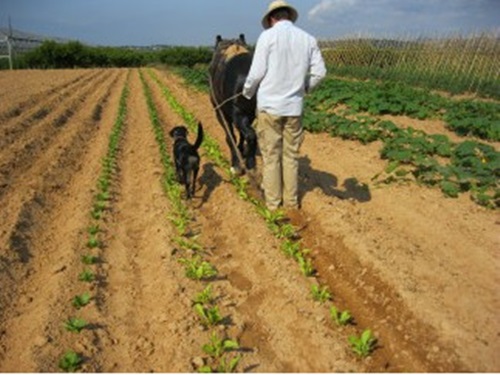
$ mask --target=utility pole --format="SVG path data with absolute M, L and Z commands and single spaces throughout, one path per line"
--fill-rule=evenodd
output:
M 9 67 L 11 71 L 13 69 L 12 52 L 13 54 L 12 43 L 12 35 L 13 35 L 10 16 L 9 17 L 9 29 L 8 34 L 4 38 L 0 40 L 0 42 L 5 42 L 7 45 L 7 55 L 0 55 L 0 58 L 7 58 L 9 61 Z
M 12 47 L 11 42 L 13 33 L 12 30 L 11 19 L 10 14 L 8 18 L 9 26 L 9 34 L 7 37 L 7 44 L 9 59 L 9 65 L 11 71 L 13 69 L 12 54 Z

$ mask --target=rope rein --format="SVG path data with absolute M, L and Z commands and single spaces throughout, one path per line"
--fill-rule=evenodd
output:
M 228 102 L 237 98 L 240 96 L 242 96 L 242 92 L 240 92 L 232 96 L 225 100 L 214 108 L 216 110 L 218 110 L 224 105 Z

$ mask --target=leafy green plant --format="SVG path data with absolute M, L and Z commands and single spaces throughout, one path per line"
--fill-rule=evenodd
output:
M 219 363 L 212 366 L 208 365 L 203 366 L 197 370 L 200 373 L 215 373 L 213 372 L 222 373 L 231 373 L 235 372 L 236 368 L 239 363 L 241 359 L 241 355 L 237 355 L 230 358 L 224 356 L 218 361 Z
M 285 217 L 284 212 L 278 210 L 270 211 L 266 206 L 262 205 L 257 207 L 257 211 L 265 220 L 268 227 L 273 233 L 277 235 L 280 229 L 280 222 L 282 222 Z
M 102 191 L 104 192 L 99 192 L 96 196 L 96 200 L 100 202 L 103 202 L 108 201 L 111 199 L 111 195 L 109 191 Z M 115 167 L 116 169 L 116 165 L 114 162 L 110 162 L 109 169 L 110 173 Z
M 71 332 L 75 332 L 80 333 L 86 326 L 87 328 L 87 322 L 84 320 L 80 318 L 76 318 L 72 317 L 73 318 L 69 318 L 65 323 L 65 329 Z
M 236 188 L 238 195 L 244 200 L 248 200 L 249 196 L 247 192 L 248 184 L 248 180 L 242 177 L 241 177 L 234 175 L 231 180 L 231 181 Z
M 276 234 L 277 238 L 284 239 L 288 239 L 297 238 L 297 232 L 292 224 L 286 223 L 288 224 L 283 224 L 279 226 L 279 229 L 278 229 Z
M 92 265 L 98 262 L 98 257 L 88 254 L 85 255 L 82 255 L 81 259 L 82 263 L 83 263 L 87 265 Z
M 321 286 L 314 284 L 311 287 L 311 293 L 314 300 L 323 303 L 331 299 L 331 294 L 326 286 L 321 287 Z
M 224 353 L 233 350 L 238 349 L 239 345 L 237 341 L 228 339 L 223 339 L 219 338 L 215 332 L 212 332 L 210 339 L 210 343 L 203 345 L 202 349 L 204 352 L 212 357 L 217 358 L 221 357 Z
M 200 252 L 204 249 L 203 248 L 200 244 L 193 240 L 189 240 L 183 237 L 178 236 L 173 239 L 173 241 L 177 243 L 181 248 L 194 251 L 195 252 Z
M 332 319 L 337 325 L 344 326 L 352 322 L 353 319 L 351 313 L 347 310 L 343 311 L 339 311 L 336 306 L 331 306 L 330 309 L 330 315 Z
M 208 285 L 203 291 L 197 294 L 193 300 L 194 303 L 204 305 L 212 303 L 214 300 L 214 298 L 212 294 L 212 289 L 210 285 Z
M 76 295 L 73 299 L 72 303 L 75 308 L 79 309 L 85 306 L 90 302 L 91 298 L 91 297 L 90 293 L 86 292 L 80 295 Z
M 301 247 L 300 243 L 289 239 L 287 239 L 281 243 L 281 249 L 283 253 L 287 256 L 295 259 L 300 252 Z
M 91 248 L 96 248 L 100 246 L 100 242 L 96 234 L 91 234 L 87 242 L 87 247 Z
M 91 217 L 96 220 L 98 220 L 102 218 L 103 210 L 99 209 L 96 209 L 94 206 L 94 208 L 91 212 Z
M 183 264 L 185 268 L 185 274 L 189 279 L 197 280 L 208 279 L 217 275 L 216 269 L 209 263 L 203 260 L 199 257 L 195 257 L 190 259 L 183 258 L 179 259 L 179 263 Z
M 89 226 L 87 230 L 90 235 L 96 235 L 100 230 L 100 228 L 98 224 L 94 224 L 90 226 Z
M 310 259 L 305 257 L 303 253 L 299 253 L 296 258 L 298 262 L 300 269 L 304 276 L 309 277 L 313 276 L 315 272 L 315 270 Z
M 82 362 L 82 358 L 76 352 L 69 350 L 64 355 L 60 360 L 59 362 L 59 366 L 63 371 L 70 372 L 75 372 L 80 366 Z
M 225 357 L 221 358 L 219 365 L 217 367 L 217 372 L 222 373 L 233 373 L 236 369 L 237 366 L 241 359 L 241 355 L 238 355 L 234 357 L 230 359 L 229 359 Z
M 95 274 L 90 270 L 86 269 L 80 273 L 78 279 L 81 281 L 86 282 L 90 282 L 94 281 L 95 277 Z
M 189 224 L 190 219 L 184 216 L 185 215 L 180 215 L 178 213 L 169 215 L 169 218 L 172 223 L 176 228 L 177 232 L 181 234 L 181 235 L 185 234 Z
M 214 326 L 222 322 L 224 318 L 220 314 L 218 306 L 206 307 L 201 304 L 197 303 L 194 305 L 194 309 L 201 319 L 203 325 L 208 326 Z
M 361 357 L 365 357 L 372 353 L 375 347 L 377 340 L 373 335 L 371 330 L 367 329 L 362 333 L 360 337 L 354 336 L 350 336 L 349 339 L 352 349 L 357 355 Z

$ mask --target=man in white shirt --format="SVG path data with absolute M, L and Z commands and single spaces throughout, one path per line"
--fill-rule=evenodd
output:
M 279 0 L 272 2 L 263 18 L 262 23 L 265 30 L 258 38 L 251 67 L 243 89 L 243 96 L 249 99 L 257 92 L 257 122 L 256 128 L 259 145 L 263 159 L 263 185 L 267 207 L 272 211 L 282 205 L 286 208 L 294 209 L 299 208 L 298 189 L 298 167 L 299 149 L 304 137 L 301 119 L 303 108 L 304 95 L 315 87 L 326 76 L 326 69 L 320 50 L 314 37 L 294 25 L 298 17 L 297 11 L 285 1 Z

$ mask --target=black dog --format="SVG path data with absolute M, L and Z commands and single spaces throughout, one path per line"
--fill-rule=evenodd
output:
M 179 183 L 184 184 L 186 188 L 187 200 L 194 196 L 196 181 L 200 164 L 200 158 L 197 150 L 200 146 L 203 140 L 203 128 L 200 121 L 198 124 L 198 133 L 195 143 L 192 145 L 188 142 L 187 137 L 188 131 L 185 126 L 177 126 L 172 129 L 169 134 L 174 140 L 173 152 L 177 176 Z

